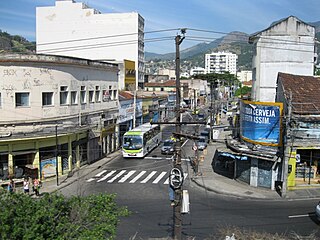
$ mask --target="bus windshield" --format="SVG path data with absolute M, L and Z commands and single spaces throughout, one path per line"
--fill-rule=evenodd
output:
M 123 143 L 123 148 L 127 150 L 136 150 L 141 149 L 143 145 L 142 142 L 142 138 L 141 136 L 133 135 L 127 135 L 129 136 L 124 136 Z

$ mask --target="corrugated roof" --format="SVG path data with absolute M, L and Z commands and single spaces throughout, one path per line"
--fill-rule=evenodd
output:
M 304 115 L 320 115 L 320 95 L 318 92 L 320 88 L 320 78 L 312 76 L 306 76 L 289 74 L 280 72 L 278 75 L 278 84 L 282 85 L 284 90 L 285 99 L 289 99 L 290 95 L 290 91 L 292 94 L 292 113 Z

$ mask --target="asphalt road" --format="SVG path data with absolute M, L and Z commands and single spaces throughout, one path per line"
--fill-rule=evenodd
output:
M 127 206 L 132 213 L 129 218 L 122 218 L 118 228 L 117 239 L 138 239 L 165 238 L 171 236 L 173 231 L 173 210 L 170 204 L 168 192 L 169 187 L 167 178 L 172 167 L 171 156 L 162 156 L 159 147 L 143 159 L 124 159 L 120 157 L 110 162 L 81 180 L 61 190 L 64 195 L 86 195 L 104 192 L 117 194 L 117 203 L 122 206 Z M 253 231 L 283 234 L 289 235 L 294 233 L 302 235 L 308 235 L 314 232 L 320 240 L 319 227 L 314 215 L 314 209 L 317 201 L 308 199 L 299 201 L 276 200 L 248 200 L 214 194 L 194 185 L 191 180 L 193 173 L 188 161 L 183 161 L 183 167 L 187 174 L 182 188 L 189 190 L 190 202 L 190 213 L 183 215 L 182 237 L 186 238 L 193 235 L 197 239 L 209 239 L 213 236 L 221 236 L 225 230 L 235 227 L 249 231 Z M 194 155 L 192 148 L 193 142 L 188 140 L 183 147 L 182 160 Z M 168 137 L 174 128 L 169 126 L 164 132 L 164 138 Z M 191 133 L 195 128 L 183 128 Z

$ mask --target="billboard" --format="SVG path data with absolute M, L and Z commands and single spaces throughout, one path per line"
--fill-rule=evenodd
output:
M 282 136 L 281 132 L 283 104 L 281 103 L 265 102 L 261 102 L 245 101 L 245 100 L 241 102 L 240 113 L 240 134 L 242 139 L 246 141 L 251 143 L 269 146 L 280 146 L 282 143 Z

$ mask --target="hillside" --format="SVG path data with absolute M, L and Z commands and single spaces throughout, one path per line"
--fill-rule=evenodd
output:
M 11 52 L 28 53 L 35 52 L 36 48 L 36 46 L 35 42 L 30 42 L 24 38 L 18 35 L 11 35 L 6 32 L 4 32 L 0 30 L 0 53 L 3 52 L 8 53 L 6 52 Z

